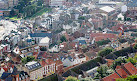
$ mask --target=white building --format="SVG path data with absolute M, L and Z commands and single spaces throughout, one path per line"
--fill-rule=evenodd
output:
M 120 13 L 117 17 L 122 19 L 120 20 L 124 20 L 124 15 L 123 17 L 122 13 Z
M 13 46 L 17 45 L 19 42 L 21 38 L 20 39 L 20 35 L 13 35 L 11 38 L 11 42 Z
M 54 16 L 50 15 L 46 16 L 46 15 L 41 16 L 43 17 L 41 20 L 40 25 L 44 27 L 49 29 L 49 28 L 52 24 L 54 21 L 59 19 L 59 15 L 52 15 Z
M 26 71 L 30 76 L 30 80 L 36 80 L 36 81 L 40 79 L 41 78 L 43 78 L 43 71 L 44 69 L 41 65 L 41 64 L 35 61 L 31 61 L 33 62 L 29 62 L 26 64 L 25 65 L 24 71 Z
M 41 40 L 41 39 L 46 37 L 50 38 L 51 43 L 52 41 L 52 33 L 30 33 L 30 37 L 32 38 L 32 42 L 33 40 L 37 45 Z
M 81 63 L 86 61 L 86 57 L 82 54 L 81 54 L 76 55 L 75 53 L 75 56 L 69 56 L 66 58 L 62 58 L 63 65 L 68 67 L 71 66 L 78 64 L 82 64 Z
M 60 50 L 58 45 L 57 45 L 53 46 L 53 47 L 49 49 L 49 52 L 59 52 Z
M 63 6 L 63 4 L 65 0 L 50 0 L 49 4 L 50 2 L 49 6 L 54 7 L 58 7 Z
M 39 43 L 39 46 L 45 47 L 49 47 L 50 42 L 50 38 L 48 37 L 44 37 L 46 38 L 42 38 Z
M 125 5 L 121 7 L 121 12 L 126 12 L 127 10 L 127 6 Z

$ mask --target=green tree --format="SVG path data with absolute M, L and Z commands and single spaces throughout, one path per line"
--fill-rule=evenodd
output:
M 124 21 L 128 20 L 127 19 L 126 14 L 124 14 Z
M 28 56 L 26 57 L 21 59 L 23 64 L 27 64 L 26 63 L 34 60 L 36 58 L 32 56 Z
M 25 7 L 29 5 L 31 4 L 29 3 L 33 0 L 20 0 L 17 6 L 15 7 L 20 10 L 19 11 L 19 12 L 23 12 L 24 8 Z
M 127 81 L 137 81 L 137 75 L 132 75 L 127 77 Z
M 37 5 L 35 4 L 31 5 L 29 5 L 24 8 L 23 13 L 24 17 L 30 16 L 28 17 L 33 16 L 31 15 L 36 13 Z
M 66 42 L 67 40 L 65 36 L 63 36 L 60 38 L 61 42 Z
M 97 29 L 100 31 L 102 31 L 102 28 L 100 27 Z
M 131 18 L 128 18 L 125 20 L 130 21 L 131 21 Z
M 106 48 L 98 52 L 98 56 L 104 57 L 105 56 L 111 53 L 113 50 L 112 48 Z
M 109 73 L 107 72 L 109 68 L 108 67 L 107 65 L 104 65 L 100 66 L 97 70 L 98 74 L 99 72 L 98 78 L 101 77 L 102 78 L 109 75 Z
M 79 78 L 80 81 L 95 81 L 90 77 L 86 77 L 84 78 Z
M 69 76 L 65 81 L 80 81 L 75 77 Z
M 136 49 L 137 49 L 137 44 L 135 44 L 133 48 Z
M 47 48 L 45 47 L 41 47 L 40 50 L 43 51 L 47 51 Z
M 128 78 L 121 78 L 115 80 L 117 81 L 137 81 L 137 75 L 132 75 L 130 76 L 126 77 Z
M 104 40 L 98 41 L 97 42 L 96 41 L 97 45 L 101 46 L 102 45 L 109 44 L 107 43 L 112 42 L 108 39 Z
M 122 18 L 118 18 L 118 21 L 122 21 Z
M 120 63 L 127 63 L 126 59 L 121 57 L 118 58 L 113 62 L 112 67 L 113 69 L 117 68 L 115 67 L 122 64 Z
M 38 6 L 42 6 L 44 2 L 44 0 L 38 0 L 37 4 Z
M 82 45 L 82 49 L 86 49 L 87 47 L 87 45 Z
M 83 16 L 81 16 L 77 19 L 81 20 L 85 20 L 85 17 Z
M 10 12 L 10 16 L 12 16 L 12 17 L 16 15 L 16 12 L 12 9 Z
M 123 43 L 127 42 L 127 40 L 122 38 L 120 38 L 117 40 L 121 43 Z
M 133 58 L 129 57 L 130 58 L 126 59 L 127 62 L 131 62 L 134 66 L 136 64 L 136 60 Z

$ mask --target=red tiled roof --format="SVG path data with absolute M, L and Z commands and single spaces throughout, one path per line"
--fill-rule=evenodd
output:
M 109 39 L 107 38 L 112 39 L 114 39 L 118 37 L 114 34 L 109 34 L 111 33 L 107 34 L 109 33 L 102 34 L 104 33 L 91 33 L 90 36 L 91 38 L 95 38 L 95 41 L 99 41 L 103 39 Z
M 70 37 L 69 36 L 67 33 L 64 33 L 64 37 L 65 36 L 68 41 Z
M 75 48 L 76 43 L 74 42 L 70 42 L 69 45 L 73 48 Z
M 63 64 L 61 60 L 57 60 L 56 62 L 55 60 L 56 65 L 58 65 Z
M 85 24 L 89 27 L 92 27 L 92 24 L 89 22 L 88 22 Z
M 3 68 L 5 71 L 6 73 L 8 70 L 8 68 Z
M 133 75 L 137 74 L 137 70 L 135 66 L 131 63 L 129 63 L 131 62 L 127 63 L 123 66 L 129 71 L 129 74 L 130 72 L 132 76 Z
M 114 60 L 109 59 L 105 59 L 107 62 L 108 66 L 111 66 L 113 64 Z
M 44 61 L 50 65 L 56 63 L 54 61 L 50 59 L 47 59 Z
M 103 78 L 102 80 L 105 81 L 115 81 L 115 79 L 120 78 L 122 78 L 116 73 L 114 73 L 108 76 Z
M 119 24 L 117 25 L 112 27 L 111 29 L 112 31 L 116 31 L 120 29 L 118 28 L 125 26 L 123 24 Z
M 64 43 L 60 43 L 60 45 L 64 45 L 65 48 L 67 46 L 67 42 L 62 42 Z
M 49 65 L 45 62 L 44 58 L 41 62 L 40 60 L 40 63 L 43 67 L 47 65 Z
M 121 68 L 121 66 L 116 66 L 116 70 Z
M 120 65 L 122 66 L 117 66 L 116 71 L 118 73 L 115 73 L 103 78 L 102 80 L 105 81 L 114 81 L 114 79 L 121 78 L 125 78 L 129 75 L 133 75 L 137 74 L 137 70 L 135 66 L 131 63 L 130 62 L 128 63 Z M 118 74 L 119 74 L 119 75 L 118 76 Z
M 117 72 L 122 78 L 126 78 L 128 75 L 126 71 L 123 69 L 121 68 L 117 70 Z

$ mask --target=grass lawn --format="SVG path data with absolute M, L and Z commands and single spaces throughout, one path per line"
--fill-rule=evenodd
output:
M 8 18 L 11 20 L 20 20 L 22 18 L 13 17 Z
M 38 16 L 40 16 L 47 12 L 51 12 L 52 8 L 42 8 L 42 9 L 30 17 L 30 18 L 34 18 Z

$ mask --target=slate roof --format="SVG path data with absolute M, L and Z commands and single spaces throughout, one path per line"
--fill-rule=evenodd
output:
M 84 40 L 79 40 L 79 44 L 82 45 L 86 44 L 86 41 Z
M 70 56 L 66 57 L 71 61 L 74 61 L 74 59 Z
M 13 79 L 13 77 L 9 77 L 4 80 L 6 81 L 12 81 Z
M 84 37 L 80 37 L 74 40 L 73 41 L 73 42 L 77 42 L 81 40 L 88 40 L 88 39 Z
M 41 64 L 37 62 L 38 63 L 35 63 L 30 65 L 26 65 L 27 68 L 31 71 L 37 69 L 41 67 Z
M 78 74 L 82 74 L 82 71 L 87 71 L 95 67 L 99 66 L 99 62 L 98 59 L 103 60 L 102 62 L 101 60 L 102 64 L 104 60 L 105 62 L 105 60 L 99 57 L 95 58 L 89 61 L 75 67 L 71 69 L 73 71 Z
M 28 73 L 23 71 L 22 70 L 19 74 L 19 78 L 22 80 L 29 77 Z
M 4 72 L 1 77 L 1 79 L 5 79 L 12 73 L 8 73 Z
M 118 58 L 115 54 L 110 54 L 105 57 L 106 59 L 110 59 L 114 60 Z
M 52 33 L 30 33 L 30 37 L 47 37 L 52 38 Z
M 71 70 L 69 70 L 62 74 L 63 77 L 74 76 L 72 77 L 77 77 L 78 75 L 78 74 Z
M 15 75 L 19 74 L 18 73 L 17 68 L 14 66 L 12 74 Z

